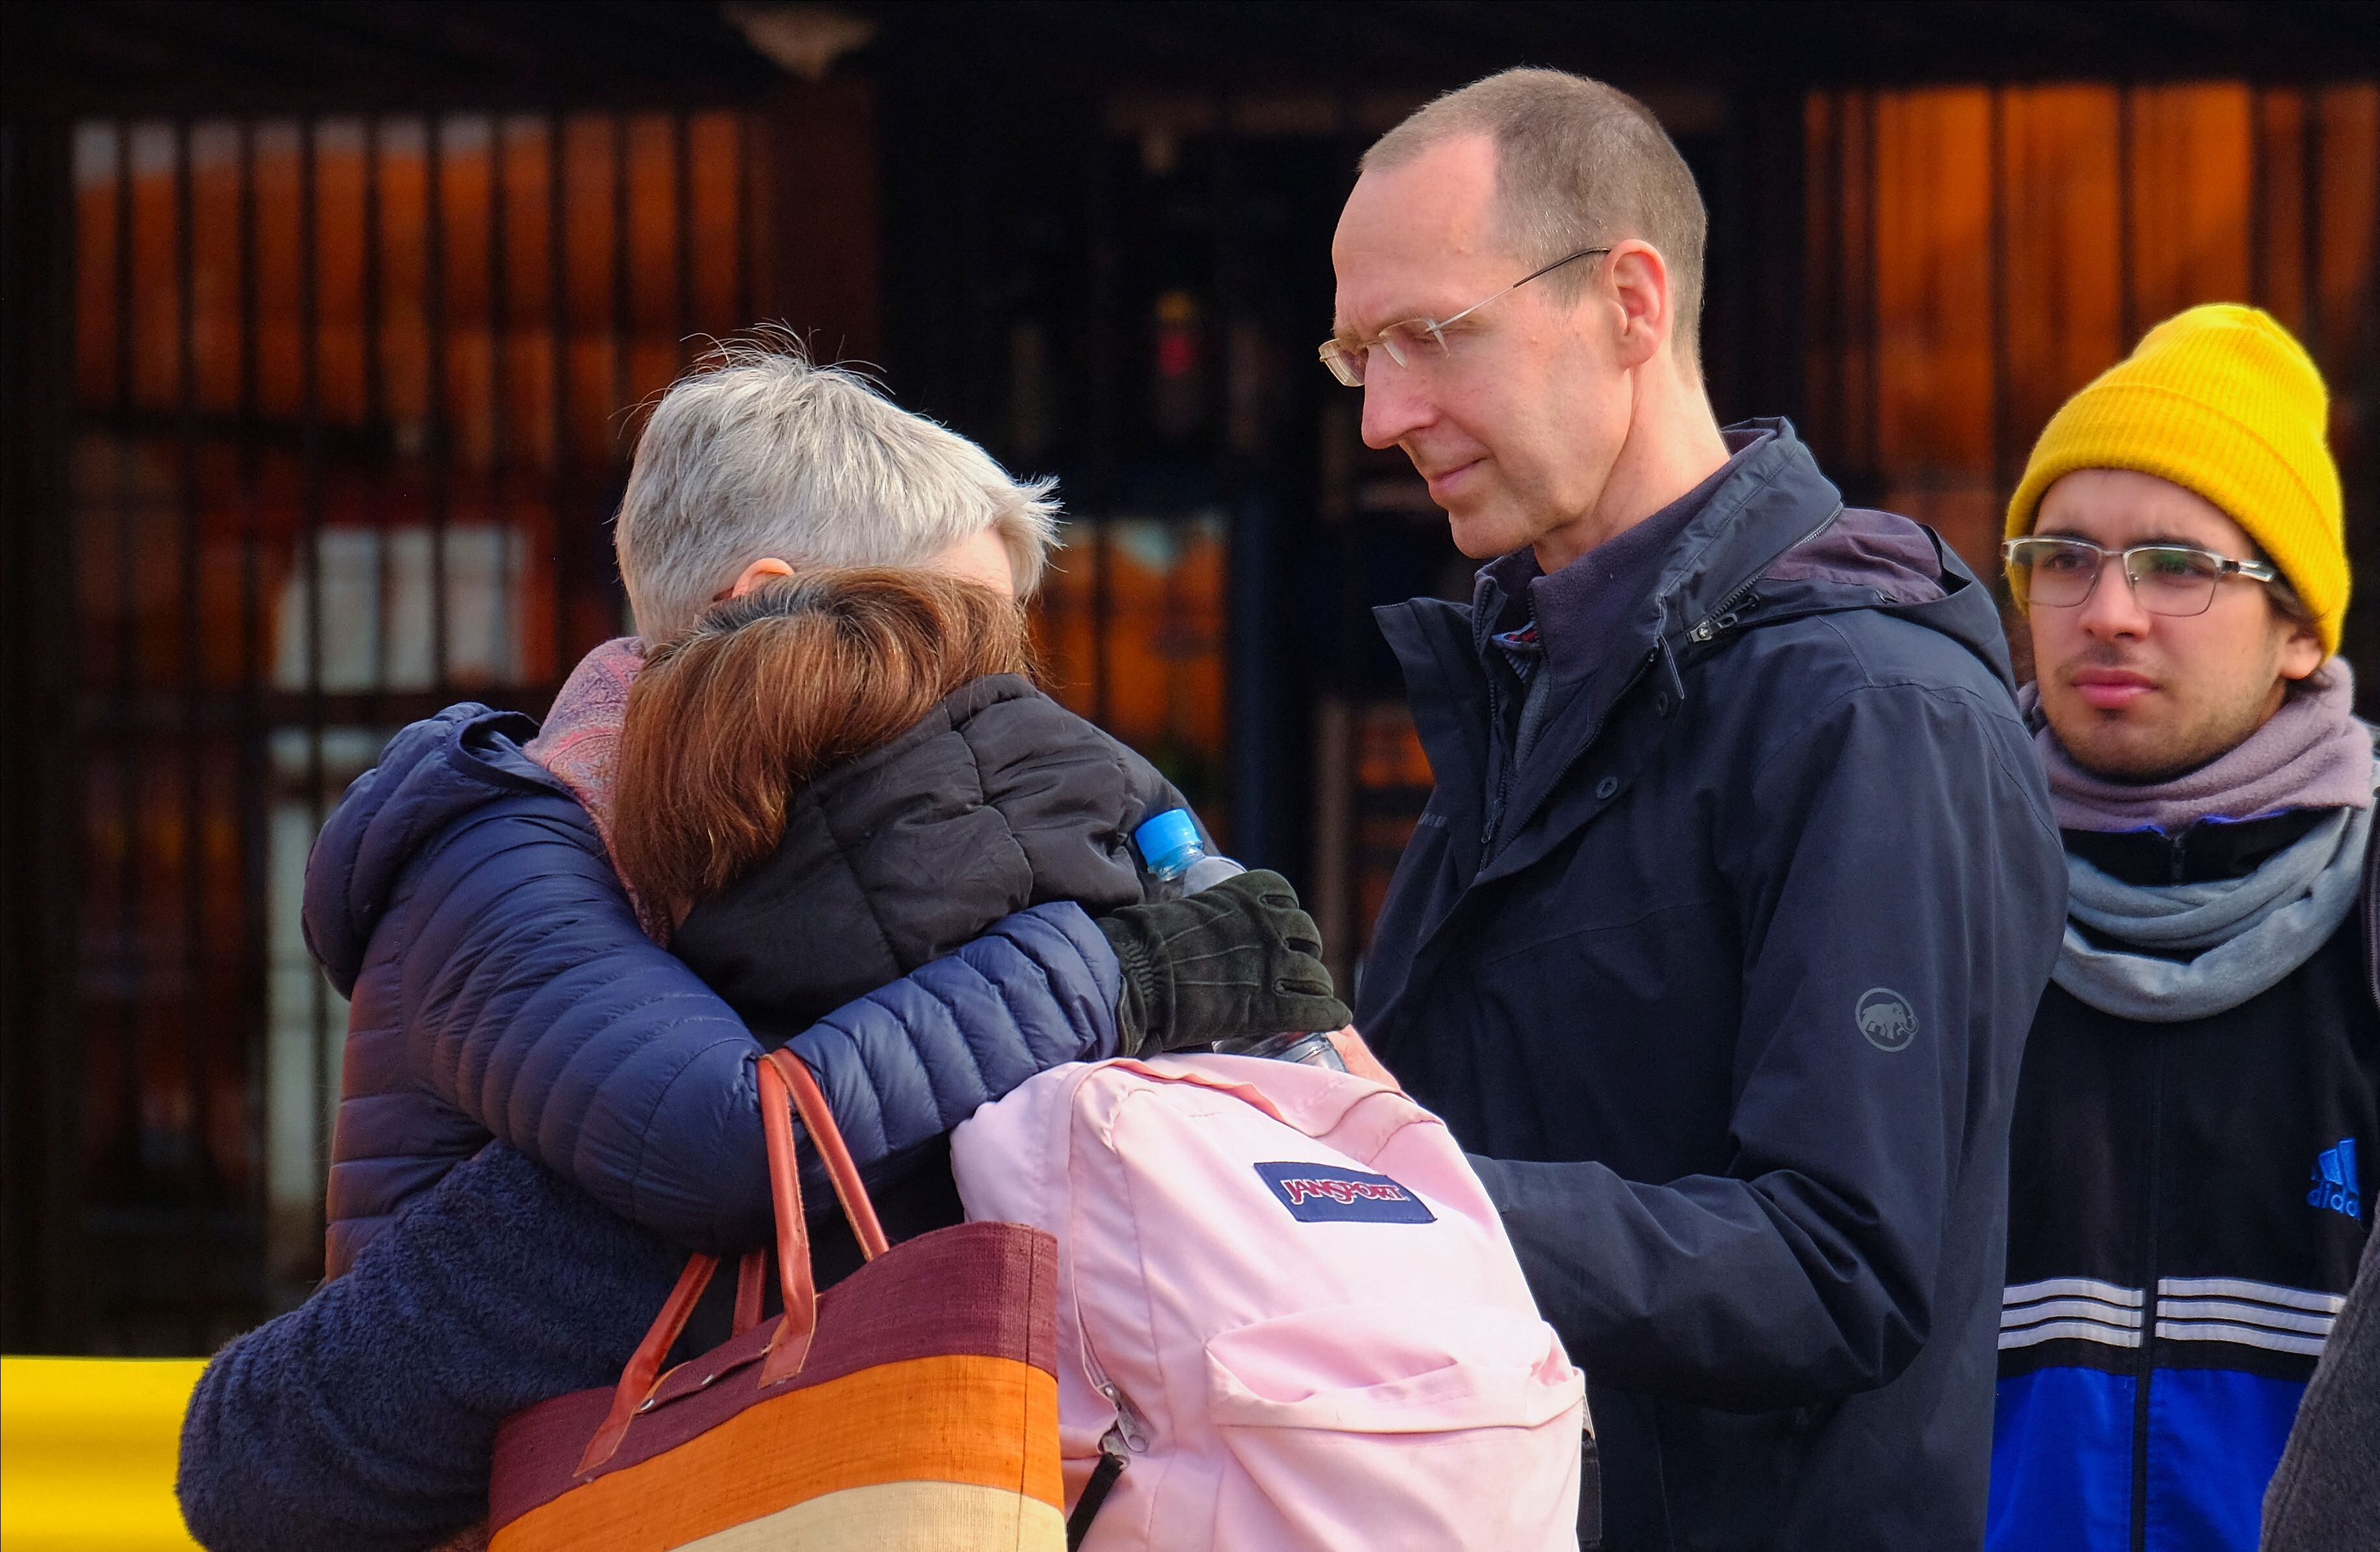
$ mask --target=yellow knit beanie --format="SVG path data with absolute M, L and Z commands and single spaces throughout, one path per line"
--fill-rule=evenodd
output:
M 2311 612 L 2326 655 L 2337 650 L 2350 594 L 2340 479 L 2326 444 L 2327 394 L 2319 371 L 2301 346 L 2267 312 L 2233 303 L 2192 307 L 2148 332 L 2131 356 L 2109 369 L 2069 401 L 2046 426 L 2008 508 L 2006 534 L 2018 538 L 2032 530 L 2041 497 L 2056 480 L 2079 468 L 2118 468 L 2150 474 L 2189 489 L 2221 509 L 2258 543 Z

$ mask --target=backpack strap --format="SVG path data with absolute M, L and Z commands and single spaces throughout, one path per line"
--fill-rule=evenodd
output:
M 1096 1516 L 1128 1463 L 1118 1429 L 1112 1429 L 1100 1441 L 1100 1458 L 1066 1522 L 1067 1552 L 1078 1552 Z

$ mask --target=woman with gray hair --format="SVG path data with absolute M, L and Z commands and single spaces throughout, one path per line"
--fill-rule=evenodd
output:
M 615 773 L 629 693 L 648 653 L 682 637 L 715 603 L 792 576 L 865 565 L 942 573 L 1025 600 L 1040 578 L 1055 526 L 1048 482 L 1018 483 L 971 442 L 894 406 L 855 372 L 813 366 L 795 351 L 730 347 L 664 395 L 644 429 L 615 528 L 620 564 L 640 635 L 599 647 L 575 672 L 520 763 L 565 788 L 600 845 L 568 848 L 523 880 L 521 856 L 554 854 L 551 829 L 512 830 L 473 788 L 436 822 L 408 807 L 430 777 L 447 782 L 464 746 L 481 766 L 495 758 L 472 741 L 504 737 L 433 721 L 403 734 L 331 817 L 309 867 L 309 940 L 353 1003 L 329 1202 L 334 1275 L 413 1197 L 493 1135 L 565 1174 L 612 1209 L 694 1249 L 724 1252 L 764 1242 L 770 1224 L 749 1035 L 717 1038 L 712 999 L 657 1025 L 616 1005 L 625 949 L 616 932 L 527 938 L 525 923 L 594 918 L 578 900 L 530 907 L 518 892 L 572 875 L 615 904 L 625 891 L 645 936 L 665 945 L 673 925 L 617 877 Z M 941 1136 L 979 1104 L 1045 1066 L 1112 1049 L 1112 1039 L 1026 1040 L 994 1002 L 974 1018 L 941 1018 L 938 1004 L 897 1004 L 900 1030 L 820 1037 L 806 1050 L 856 1138 L 894 1158 Z M 994 939 L 1024 945 L 1033 981 L 1087 991 L 1113 977 L 1087 921 L 1047 904 L 994 928 Z M 1235 925 L 1276 943 L 1312 936 L 1300 913 Z M 431 886 L 407 892 L 370 882 L 410 873 Z M 1177 1031 L 1202 1041 L 1237 1031 Z
M 330 1189 L 332 1279 L 304 1306 L 233 1342 L 201 1377 L 185 1428 L 179 1485 L 188 1524 L 215 1548 L 419 1547 L 482 1510 L 494 1424 L 520 1406 L 616 1377 L 686 1248 L 731 1255 L 766 1243 L 771 1226 L 754 1064 L 764 1048 L 722 1000 L 662 946 L 675 923 L 630 903 L 610 850 L 622 717 L 645 649 L 686 630 L 710 605 L 781 577 L 855 563 L 933 571 L 1029 593 L 1050 536 L 1048 488 L 1014 482 L 971 443 L 892 406 L 859 378 L 778 352 L 735 350 L 671 390 L 645 430 L 617 527 L 623 574 L 643 637 L 605 644 L 576 670 L 542 730 L 520 715 L 461 705 L 402 732 L 332 816 L 309 864 L 308 941 L 352 1007 Z M 773 1031 L 813 1068 L 862 1164 L 888 1184 L 973 1109 L 1047 1066 L 1312 1025 L 1330 988 L 1310 921 L 1282 888 L 1125 907 L 1133 964 L 1073 899 L 1048 899 L 799 1031 Z M 1195 962 L 1232 996 L 1178 996 L 1172 966 Z M 791 941 L 771 951 L 789 960 L 824 949 Z

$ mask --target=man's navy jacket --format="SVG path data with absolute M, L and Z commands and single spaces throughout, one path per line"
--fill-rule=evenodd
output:
M 2004 1243 L 2009 1126 L 2023 1040 L 2060 940 L 2065 870 L 1989 593 L 1925 528 L 1843 504 L 1782 421 L 1732 437 L 1740 451 L 1645 571 L 1652 583 L 1601 629 L 1543 609 L 1564 590 L 1534 585 L 1542 686 L 1520 758 L 1498 693 L 1493 582 L 1482 582 L 1482 612 L 1427 599 L 1380 611 L 1438 784 L 1392 884 L 1358 995 L 1358 1023 L 1383 1059 L 1475 1153 L 1545 1313 L 1588 1376 L 1602 1461 L 1607 1548 L 1954 1549 L 1982 1539 Z

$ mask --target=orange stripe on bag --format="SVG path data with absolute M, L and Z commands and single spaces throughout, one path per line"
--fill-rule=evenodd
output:
M 768 1399 L 674 1450 L 600 1478 L 516 1522 L 493 1538 L 490 1552 L 539 1552 L 599 1545 L 621 1552 L 656 1552 L 842 1489 L 905 1481 L 935 1481 L 1002 1488 L 1052 1507 L 1062 1506 L 1062 1482 L 1055 1449 L 1034 1461 L 1028 1442 L 1037 1432 L 1055 1437 L 1056 1379 L 1029 1364 L 970 1356 L 920 1359 L 868 1369 L 820 1386 Z M 985 1418 L 1015 1419 L 1006 1430 L 987 1430 Z

